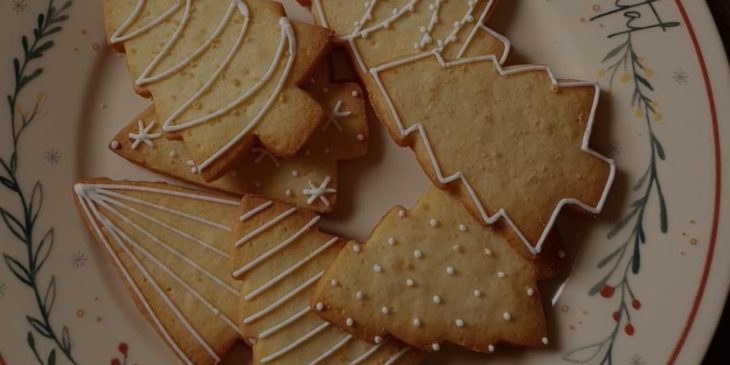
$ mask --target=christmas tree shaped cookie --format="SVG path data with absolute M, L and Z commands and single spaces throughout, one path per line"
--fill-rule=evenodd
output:
M 326 117 L 326 111 L 311 95 L 300 88 L 328 47 L 329 31 L 315 26 L 288 21 L 281 4 L 265 0 L 105 0 L 106 29 L 111 44 L 124 49 L 129 71 L 139 92 L 152 96 L 163 132 L 170 138 L 182 139 L 198 172 L 207 182 L 220 178 L 257 141 L 276 156 L 289 157 L 297 152 Z
M 366 152 L 369 139 L 364 97 L 360 87 L 353 83 L 330 83 L 326 63 L 308 82 L 307 88 L 328 108 L 328 118 L 298 154 L 290 158 L 279 158 L 260 146 L 255 147 L 238 159 L 227 174 L 214 182 L 208 183 L 198 174 L 189 154 L 181 141 L 169 140 L 162 137 L 162 131 L 153 107 L 149 108 L 135 118 L 115 136 L 109 145 L 111 150 L 132 162 L 149 169 L 192 183 L 240 195 L 256 193 L 265 197 L 324 213 L 333 211 L 337 198 L 338 179 L 337 168 L 338 161 L 352 159 L 363 156 Z
M 224 195 L 186 189 L 162 183 L 115 181 L 100 178 L 80 181 L 74 187 L 76 204 L 88 227 L 110 259 L 143 314 L 185 364 L 205 365 L 218 363 L 240 337 L 236 322 L 240 283 L 232 279 L 227 269 L 230 234 L 238 208 L 238 200 Z
M 614 162 L 589 149 L 592 125 L 600 91 L 595 83 L 559 81 L 543 66 L 502 66 L 508 55 L 509 43 L 482 24 L 492 8 L 492 1 L 429 1 L 423 2 L 365 1 L 365 6 L 357 1 L 313 0 L 313 10 L 322 24 L 331 26 L 345 40 L 369 91 L 376 113 L 398 144 L 412 147 L 421 165 L 435 184 L 459 196 L 472 213 L 488 225 L 501 219 L 510 225 L 524 245 L 533 253 L 539 253 L 563 206 L 572 205 L 592 214 L 601 210 L 613 180 L 615 169 Z M 398 48 L 402 50 L 419 34 L 434 41 L 421 49 L 416 45 L 411 53 L 384 51 Z M 501 52 L 491 54 L 475 51 L 490 48 L 493 40 L 505 42 Z M 415 24 L 423 24 L 429 12 L 435 19 L 414 32 Z M 462 6 L 462 18 L 452 21 L 454 11 Z M 454 34 L 438 30 L 439 25 L 453 28 Z
M 254 196 L 246 196 L 241 203 L 239 223 L 234 230 L 235 252 L 233 256 L 234 269 L 233 276 L 242 280 L 240 312 L 241 333 L 243 337 L 253 339 L 254 364 L 416 364 L 423 358 L 422 353 L 393 339 L 383 339 L 372 344 L 355 338 L 350 334 L 319 318 L 315 313 L 322 309 L 321 305 L 310 305 L 308 298 L 312 289 L 345 244 L 344 240 L 321 232 L 316 228 L 320 217 L 310 212 Z
M 537 284 L 541 274 L 537 265 L 516 252 L 508 242 L 505 233 L 488 226 L 483 226 L 468 213 L 454 197 L 432 186 L 410 211 L 397 207 L 391 210 L 374 230 L 365 244 L 349 243 L 316 285 L 310 303 L 321 303 L 323 309 L 319 315 L 358 336 L 370 340 L 391 335 L 415 347 L 429 351 L 438 351 L 445 341 L 479 352 L 493 352 L 499 342 L 525 346 L 542 346 L 547 344 L 545 320 Z

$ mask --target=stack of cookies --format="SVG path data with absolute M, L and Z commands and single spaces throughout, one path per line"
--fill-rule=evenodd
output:
M 106 28 L 110 45 L 125 55 L 134 90 L 152 100 L 148 108 L 137 113 L 108 144 L 111 150 L 128 161 L 199 188 L 184 187 L 161 182 L 114 181 L 103 178 L 84 179 L 75 184 L 75 201 L 87 225 L 113 263 L 143 314 L 185 364 L 218 364 L 240 339 L 251 346 L 255 364 L 416 364 L 448 343 L 481 353 L 493 353 L 499 344 L 533 347 L 550 345 L 538 282 L 559 272 L 564 255 L 554 221 L 566 205 L 594 215 L 602 209 L 616 169 L 612 161 L 589 149 L 589 138 L 600 91 L 595 84 L 557 79 L 546 66 L 507 66 L 510 43 L 485 25 L 495 9 L 492 0 L 310 0 L 316 26 L 289 21 L 281 5 L 268 0 L 104 0 Z M 369 138 L 365 103 L 369 101 L 378 118 L 398 145 L 410 147 L 433 184 L 410 209 L 397 206 L 388 211 L 363 243 L 319 231 L 320 215 L 333 211 L 338 195 L 337 162 L 365 156 Z M 332 83 L 328 55 L 333 46 L 348 50 L 361 83 Z

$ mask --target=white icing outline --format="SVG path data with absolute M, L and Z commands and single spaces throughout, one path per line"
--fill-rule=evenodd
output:
M 297 207 L 293 207 L 277 216 L 273 219 L 260 226 L 253 230 L 249 232 L 237 241 L 235 243 L 235 247 L 239 247 L 275 225 L 279 223 L 297 211 Z M 319 219 L 319 217 L 314 219 Z
M 392 365 L 394 364 L 407 353 L 412 350 L 411 349 L 410 347 L 405 347 L 388 359 L 383 365 Z
M 324 322 L 303 336 L 294 341 L 283 348 L 261 358 L 260 363 L 265 364 L 277 359 L 306 342 L 331 326 L 330 322 Z
M 325 131 L 330 125 L 334 124 L 334 125 L 340 133 L 344 132 L 342 127 L 336 119 L 348 117 L 352 115 L 352 111 L 341 111 L 340 109 L 343 103 L 341 99 L 339 99 L 331 110 L 328 110 L 328 115 L 327 120 L 323 126 L 322 125 L 321 131 Z
M 602 155 L 590 148 L 589 143 L 600 95 L 600 88 L 597 83 L 585 82 L 560 82 L 553 74 L 549 67 L 541 65 L 526 65 L 502 67 L 511 49 L 510 41 L 484 25 L 484 21 L 493 4 L 493 0 L 489 0 L 459 53 L 456 60 L 447 62 L 443 58 L 437 48 L 373 67 L 369 69 L 365 65 L 353 38 L 364 33 L 356 28 L 350 36 L 335 38 L 340 41 L 347 41 L 361 69 L 372 76 L 386 102 L 402 139 L 417 131 L 423 142 L 439 183 L 448 184 L 456 180 L 461 180 L 484 223 L 490 225 L 503 218 L 533 255 L 539 253 L 560 212 L 565 205 L 576 205 L 590 213 L 597 214 L 602 210 L 615 177 L 616 169 L 615 161 Z M 434 57 L 441 66 L 445 68 L 471 63 L 488 61 L 494 64 L 500 76 L 504 76 L 534 71 L 539 71 L 547 73 L 553 86 L 560 88 L 594 87 L 594 98 L 581 146 L 583 151 L 609 165 L 609 174 L 598 204 L 592 207 L 574 198 L 564 198 L 559 201 L 537 242 L 533 244 L 513 222 L 503 208 L 490 216 L 462 172 L 457 172 L 449 176 L 444 176 L 424 128 L 420 123 L 415 123 L 406 129 L 403 125 L 392 101 L 379 77 L 379 72 L 423 59 L 429 57 Z M 504 51 L 499 59 L 494 55 L 461 58 L 477 30 L 485 31 L 496 37 L 504 46 Z M 321 9 L 320 0 L 313 0 L 317 9 Z M 322 12 L 318 18 L 326 20 L 326 15 Z M 394 19 L 403 14 L 399 13 Z
M 272 248 L 240 268 L 234 271 L 232 275 L 237 278 L 238 278 L 261 263 L 265 261 L 285 248 L 318 223 L 321 217 L 317 216 L 296 232 L 278 245 Z M 259 228 L 269 225 L 271 221 L 260 227 Z M 280 216 L 273 219 L 275 220 L 282 216 Z M 290 210 L 286 212 L 292 211 Z
M 271 335 L 276 333 L 286 327 L 295 322 L 299 319 L 303 317 L 307 314 L 311 312 L 311 308 L 308 306 L 293 315 L 271 327 L 264 330 L 259 334 L 258 338 L 263 339 L 267 338 Z
M 90 211 L 89 204 L 83 196 L 79 196 L 79 202 L 90 224 L 93 228 L 95 234 L 101 243 L 102 242 L 108 253 L 120 271 L 130 287 L 142 304 L 154 324 L 158 329 L 162 336 L 178 357 L 184 361 L 188 365 L 195 365 L 192 361 L 178 345 L 167 330 L 162 324 L 159 318 L 151 307 L 150 303 L 146 299 L 137 285 L 121 261 L 104 234 L 102 233 L 97 224 L 93 223 L 98 220 Z
M 192 0 L 186 0 L 183 15 L 180 23 L 161 50 L 145 68 L 134 84 L 141 86 L 161 80 L 180 70 L 206 51 L 221 34 L 231 19 L 235 9 L 241 13 L 244 19 L 241 30 L 232 47 L 219 66 L 197 92 L 172 113 L 162 125 L 162 130 L 167 133 L 176 132 L 211 121 L 228 113 L 250 97 L 271 79 L 280 63 L 288 44 L 287 60 L 274 88 L 262 107 L 246 127 L 218 150 L 194 168 L 196 172 L 201 172 L 233 147 L 254 128 L 268 111 L 283 88 L 293 66 L 296 53 L 296 37 L 290 22 L 285 16 L 279 19 L 281 33 L 279 45 L 265 74 L 250 88 L 237 99 L 222 108 L 201 117 L 173 124 L 194 102 L 207 93 L 234 58 L 243 41 L 251 18 L 248 7 L 243 0 L 231 0 L 226 12 L 221 21 L 203 43 L 184 59 L 166 70 L 154 75 L 150 76 L 154 69 L 169 52 L 180 37 L 190 17 Z M 123 35 L 139 16 L 147 0 L 138 0 L 129 16 L 110 38 L 111 43 L 119 43 L 136 37 L 162 23 L 182 6 L 181 0 L 151 22 L 128 34 Z
M 329 349 L 323 353 L 315 359 L 310 362 L 309 361 L 309 365 L 315 365 L 326 359 L 331 356 L 337 351 L 349 343 L 355 336 L 348 334 L 344 336 L 340 340 Z
M 316 249 L 305 257 L 301 259 L 257 288 L 251 291 L 244 296 L 244 300 L 249 301 L 256 298 L 257 296 L 279 283 L 285 278 L 290 275 L 296 270 L 300 268 L 318 256 L 323 252 L 334 245 L 340 238 L 334 237 L 327 242 Z M 274 254 L 273 250 L 266 253 L 272 252 L 272 256 Z
M 351 361 L 348 365 L 358 365 L 362 363 L 375 353 L 387 343 L 389 342 L 389 339 L 378 344 L 374 345 L 369 349 L 358 357 Z
M 266 202 L 241 215 L 239 218 L 240 223 L 241 222 L 245 222 L 250 219 L 252 218 L 273 205 L 273 201 L 266 201 Z
M 281 297 L 271 304 L 258 312 L 243 319 L 243 324 L 250 324 L 261 318 L 265 316 L 276 309 L 301 292 L 318 281 L 323 275 L 325 271 L 320 271 L 319 273 L 313 276 L 285 295 Z

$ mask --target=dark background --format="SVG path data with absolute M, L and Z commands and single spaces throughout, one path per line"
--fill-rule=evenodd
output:
M 727 348 L 730 343 L 730 303 L 726 303 L 725 309 L 716 334 L 704 361 L 702 365 L 721 365 L 730 364 L 730 352 Z M 719 31 L 725 45 L 725 50 L 729 57 L 730 43 L 730 0 L 707 0 L 716 22 Z M 716 265 L 726 265 L 729 263 L 723 262 L 715 262 Z M 719 99 L 718 102 L 728 102 Z

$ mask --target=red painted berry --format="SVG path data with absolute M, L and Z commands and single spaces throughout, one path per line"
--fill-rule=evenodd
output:
M 628 323 L 625 327 L 624 329 L 626 334 L 630 336 L 633 336 L 635 332 L 635 330 L 634 326 L 630 323 Z
M 119 344 L 118 348 L 119 352 L 126 356 L 128 353 L 128 345 L 125 343 L 123 342 Z
M 612 314 L 613 319 L 617 322 L 620 320 L 620 312 L 617 311 Z
M 115 358 L 111 360 L 111 365 L 121 365 L 121 363 L 119 359 Z
M 632 307 L 637 310 L 641 309 L 642 304 L 641 303 L 639 300 L 635 299 L 633 299 L 632 302 Z
M 601 290 L 600 293 L 602 297 L 606 298 L 610 298 L 614 295 L 615 289 L 615 288 L 609 285 L 605 285 Z

